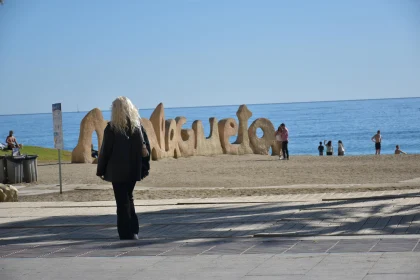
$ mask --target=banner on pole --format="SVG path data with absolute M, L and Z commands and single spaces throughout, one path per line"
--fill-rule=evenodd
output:
M 62 150 L 64 147 L 63 143 L 62 122 L 62 118 L 61 103 L 57 103 L 52 105 L 53 121 L 54 142 L 54 148 Z

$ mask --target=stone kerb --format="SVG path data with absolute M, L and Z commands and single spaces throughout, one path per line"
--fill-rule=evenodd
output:
M 187 121 L 186 117 L 178 117 L 174 119 L 165 120 L 164 107 L 161 102 L 153 112 L 150 119 L 142 118 L 141 122 L 148 135 L 152 153 L 152 160 L 157 160 L 169 157 L 186 157 L 198 155 L 206 156 L 210 155 L 227 154 L 237 155 L 250 154 L 268 154 L 270 147 L 273 155 L 278 155 L 280 151 L 280 146 L 275 139 L 275 132 L 273 124 L 267 118 L 261 118 L 257 119 L 248 127 L 248 121 L 252 116 L 252 112 L 248 109 L 246 105 L 242 105 L 238 108 L 237 115 L 239 122 L 232 118 L 223 119 L 219 121 L 213 117 L 209 117 L 210 129 L 210 133 L 208 137 L 204 134 L 204 129 L 202 121 L 198 120 L 193 122 L 191 129 L 182 128 Z M 102 112 L 96 107 L 84 117 L 81 123 L 78 144 L 72 152 L 72 163 L 92 163 L 91 151 L 92 133 L 95 131 L 98 137 L 98 148 L 102 143 L 104 130 L 108 122 L 103 119 Z M 258 127 L 262 130 L 264 134 L 261 138 L 257 136 L 257 131 Z M 231 136 L 237 136 L 236 140 L 233 144 L 230 141 Z

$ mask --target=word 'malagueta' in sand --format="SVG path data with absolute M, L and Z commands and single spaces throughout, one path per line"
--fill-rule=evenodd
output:
M 248 128 L 248 122 L 253 113 L 248 109 L 246 105 L 241 105 L 236 113 L 239 123 L 234 118 L 227 118 L 219 121 L 213 117 L 209 118 L 210 126 L 210 134 L 207 138 L 204 134 L 203 123 L 198 120 L 194 121 L 191 129 L 186 129 L 182 128 L 187 121 L 185 117 L 178 117 L 174 119 L 165 119 L 164 111 L 164 107 L 161 102 L 156 108 L 149 119 L 142 117 L 141 122 L 147 133 L 150 143 L 153 160 L 170 157 L 176 158 L 193 156 L 198 155 L 202 156 L 224 154 L 238 155 L 251 154 L 268 154 L 270 149 L 272 155 L 278 155 L 281 148 L 279 143 L 275 138 L 275 130 L 273 124 L 267 118 L 257 118 Z M 95 130 L 98 140 L 98 148 L 102 145 L 104 130 L 108 122 L 104 119 L 101 111 L 97 107 L 86 114 L 81 123 L 78 144 L 72 152 L 72 163 L 91 163 L 96 161 L 91 155 L 92 134 Z M 257 129 L 259 128 L 264 132 L 262 137 L 257 137 Z M 234 143 L 230 142 L 230 136 L 238 136 Z

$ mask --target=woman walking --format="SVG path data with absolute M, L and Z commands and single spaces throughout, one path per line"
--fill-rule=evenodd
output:
M 133 201 L 133 192 L 136 182 L 141 180 L 145 175 L 141 173 L 142 167 L 142 158 L 147 158 L 149 155 L 149 151 L 143 136 L 138 110 L 127 97 L 119 97 L 112 102 L 112 113 L 111 120 L 105 129 L 103 141 L 98 160 L 97 175 L 107 181 L 112 182 L 117 208 L 117 224 L 119 236 L 121 240 L 128 239 L 138 239 L 139 225 Z

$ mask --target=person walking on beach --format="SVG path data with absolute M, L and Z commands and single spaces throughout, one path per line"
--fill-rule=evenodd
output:
M 324 144 L 326 147 L 326 155 L 328 156 L 332 156 L 333 154 L 333 148 L 331 139 L 327 144 L 327 140 L 324 140 Z
M 324 149 L 324 145 L 323 147 L 322 142 L 319 142 L 318 150 L 319 152 L 319 156 L 323 156 Z
M 287 128 L 283 122 L 280 126 L 281 132 L 280 132 L 282 144 L 283 160 L 289 160 L 288 142 L 289 141 L 288 136 L 289 138 L 289 132 Z
M 344 146 L 341 140 L 339 140 L 338 143 L 338 156 L 344 156 L 345 151 Z
M 150 146 L 147 146 L 140 122 L 140 117 L 137 109 L 127 97 L 119 97 L 112 102 L 112 111 L 111 120 L 105 128 L 103 141 L 99 155 L 96 175 L 107 181 L 112 182 L 117 208 L 117 225 L 119 236 L 121 240 L 134 239 L 138 239 L 139 225 L 138 218 L 136 214 L 133 199 L 133 192 L 136 182 L 139 181 L 147 175 L 142 172 L 142 164 L 143 159 L 150 157 Z
M 378 129 L 377 134 L 375 134 L 371 139 L 374 143 L 375 141 L 375 148 L 376 152 L 375 153 L 376 155 L 380 155 L 381 149 L 381 144 L 382 138 L 380 133 L 380 129 L 379 131 Z
M 276 140 L 279 144 L 280 147 L 282 147 L 281 132 L 281 126 L 279 126 L 277 131 L 275 132 L 275 136 Z M 279 153 L 279 159 L 282 159 L 282 150 L 280 150 Z
M 396 145 L 396 148 L 394 154 L 397 154 L 395 155 L 400 154 L 407 154 L 407 153 L 402 151 L 399 146 L 400 145 Z

